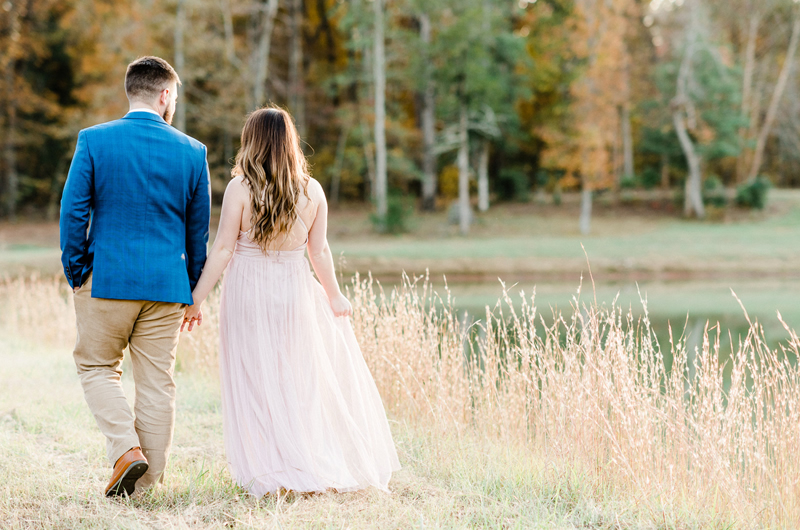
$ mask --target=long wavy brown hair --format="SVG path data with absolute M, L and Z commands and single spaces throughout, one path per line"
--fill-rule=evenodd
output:
M 235 160 L 234 175 L 241 175 L 249 187 L 252 225 L 250 238 L 264 250 L 281 235 L 288 236 L 297 218 L 297 204 L 301 192 L 308 198 L 307 187 L 309 176 L 307 161 L 301 150 L 298 136 L 292 117 L 283 109 L 276 107 L 266 107 L 254 111 L 248 116 L 241 135 L 241 146 Z

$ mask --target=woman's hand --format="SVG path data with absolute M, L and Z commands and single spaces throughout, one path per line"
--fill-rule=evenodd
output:
M 181 333 L 183 331 L 185 326 L 188 324 L 188 330 L 190 333 L 195 325 L 201 325 L 203 316 L 201 308 L 202 304 L 198 303 L 187 307 L 185 310 L 184 318 L 180 329 Z
M 352 307 L 348 299 L 341 293 L 340 293 L 330 300 L 330 304 L 334 314 L 336 317 L 349 316 L 352 314 Z

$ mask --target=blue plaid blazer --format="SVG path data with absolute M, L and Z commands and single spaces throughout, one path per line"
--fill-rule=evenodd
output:
M 149 112 L 132 112 L 120 119 L 80 131 L 61 202 L 60 227 L 60 244 L 65 275 L 73 288 L 82 285 L 92 272 L 92 297 L 192 304 L 192 291 L 199 278 L 207 256 L 211 194 L 205 146 L 167 124 L 161 117 Z

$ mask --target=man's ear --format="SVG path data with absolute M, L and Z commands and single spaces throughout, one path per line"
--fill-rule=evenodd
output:
M 166 88 L 160 92 L 160 103 L 166 105 L 169 103 L 169 88 Z

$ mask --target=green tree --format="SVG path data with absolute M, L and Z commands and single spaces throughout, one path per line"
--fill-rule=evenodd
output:
M 518 68 L 524 57 L 524 41 L 513 33 L 513 26 L 499 2 L 487 0 L 450 1 L 437 13 L 437 31 L 432 39 L 430 56 L 433 67 L 432 79 L 437 88 L 437 113 L 447 125 L 443 128 L 436 150 L 442 153 L 456 148 L 459 173 L 459 226 L 462 234 L 468 233 L 471 214 L 469 183 L 470 134 L 478 135 L 484 143 L 500 136 L 500 125 L 515 112 L 514 104 L 522 92 Z M 488 164 L 488 156 L 482 155 L 481 164 Z M 489 144 L 483 144 L 484 154 Z
M 650 138 L 649 147 L 668 159 L 674 155 L 676 139 L 683 154 L 686 172 L 684 214 L 703 217 L 702 178 L 706 165 L 717 164 L 716 173 L 725 176 L 725 168 L 735 168 L 734 161 L 741 149 L 739 130 L 748 123 L 741 113 L 741 94 L 737 69 L 725 64 L 721 54 L 722 48 L 707 39 L 708 32 L 704 27 L 705 14 L 699 5 L 690 4 L 683 12 L 677 14 L 686 22 L 682 26 L 682 47 L 656 70 L 655 82 L 661 97 L 649 107 L 659 110 L 651 114 L 653 123 L 662 127 L 647 127 L 646 136 Z M 672 120 L 671 133 L 665 134 L 664 120 Z M 660 148 L 652 147 L 659 138 L 665 142 Z M 725 159 L 730 159 L 732 163 L 724 164 Z M 736 180 L 732 174 L 728 180 Z

